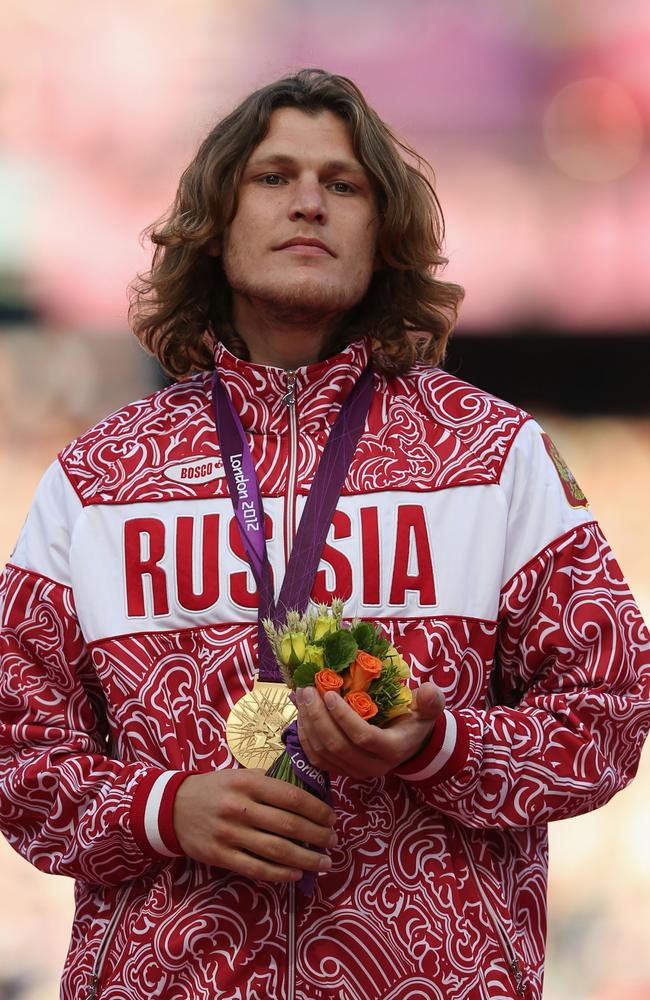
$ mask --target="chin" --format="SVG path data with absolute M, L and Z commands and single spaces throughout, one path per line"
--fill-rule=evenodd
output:
M 269 307 L 278 312 L 313 314 L 348 311 L 360 302 L 366 292 L 366 288 L 335 287 L 311 280 L 286 283 L 280 288 L 261 290 L 254 296 L 267 303 Z

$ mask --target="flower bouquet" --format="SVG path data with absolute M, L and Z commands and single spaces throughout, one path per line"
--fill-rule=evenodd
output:
M 360 717 L 374 726 L 381 726 L 411 711 L 412 694 L 407 685 L 410 674 L 408 666 L 382 630 L 369 622 L 354 618 L 347 627 L 342 624 L 343 601 L 334 599 L 331 606 L 319 604 L 317 609 L 302 614 L 290 610 L 284 627 L 278 627 L 268 618 L 262 623 L 287 686 L 294 692 L 300 687 L 315 687 L 322 699 L 328 691 L 336 691 Z M 289 782 L 330 803 L 330 775 L 311 764 L 301 746 L 298 736 L 298 725 L 295 720 L 281 733 L 285 749 L 266 772 L 269 777 Z M 315 881 L 314 873 L 306 872 L 297 886 L 306 894 L 312 893 Z
M 337 691 L 360 716 L 372 724 L 380 726 L 398 716 L 409 712 L 412 696 L 406 684 L 410 675 L 407 664 L 380 629 L 365 620 L 353 619 L 348 627 L 341 625 L 343 601 L 335 599 L 330 606 L 320 604 L 317 610 L 301 614 L 289 611 L 285 627 L 279 629 L 267 618 L 263 624 L 286 684 L 293 691 L 300 687 L 314 686 L 322 696 L 329 690 Z
M 337 692 L 359 716 L 372 725 L 382 726 L 399 716 L 410 712 L 412 694 L 407 684 L 410 674 L 407 664 L 380 628 L 360 619 L 353 619 L 347 627 L 342 625 L 343 600 L 335 599 L 330 606 L 324 605 L 303 614 L 290 610 L 284 627 L 278 627 L 268 618 L 262 623 L 286 684 L 293 691 L 301 687 L 314 686 L 322 698 L 328 691 Z M 330 794 L 329 776 L 309 762 L 300 744 L 297 733 L 297 723 L 293 722 L 281 736 L 287 750 L 279 756 L 266 773 L 270 776 L 299 786 L 329 802 Z M 308 892 L 313 881 L 306 877 L 302 889 Z

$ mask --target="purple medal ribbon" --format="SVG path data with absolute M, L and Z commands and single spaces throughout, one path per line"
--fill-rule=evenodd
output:
M 215 368 L 212 381 L 212 408 L 231 498 L 242 542 L 259 590 L 258 615 L 258 641 L 259 675 L 261 681 L 284 682 L 261 622 L 264 618 L 271 617 L 273 610 L 273 592 L 264 531 L 264 512 L 259 486 L 246 436 L 239 417 Z
M 334 423 L 314 477 L 295 538 L 277 603 L 274 599 L 264 531 L 264 510 L 249 446 L 239 417 L 216 370 L 212 382 L 212 402 L 215 422 L 233 507 L 243 545 L 259 589 L 258 632 L 259 680 L 282 682 L 282 677 L 260 620 L 270 617 L 276 625 L 284 624 L 288 610 L 305 611 L 324 544 L 349 467 L 364 426 L 372 395 L 372 373 L 367 366 L 346 399 Z
M 277 602 L 274 598 L 264 530 L 264 510 L 250 450 L 240 419 L 216 370 L 212 380 L 212 403 L 215 422 L 231 498 L 242 542 L 258 587 L 258 652 L 260 681 L 284 682 L 261 622 L 269 616 L 277 626 L 285 623 L 287 612 L 294 609 L 302 613 L 306 610 L 318 565 L 335 509 L 368 413 L 372 396 L 372 374 L 368 364 L 346 399 L 333 425 L 311 486 L 296 535 Z M 298 738 L 297 723 L 293 722 L 283 731 L 282 738 L 296 774 L 320 798 L 330 803 L 330 777 L 309 762 Z M 308 895 L 312 890 L 315 880 L 313 873 L 305 873 L 298 886 Z

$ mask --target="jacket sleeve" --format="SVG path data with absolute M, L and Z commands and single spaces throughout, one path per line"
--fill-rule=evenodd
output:
M 145 763 L 120 761 L 113 750 L 105 701 L 76 616 L 68 562 L 69 540 L 81 505 L 58 462 L 53 464 L 43 477 L 20 538 L 0 581 L 0 825 L 10 844 L 39 869 L 105 884 L 115 884 L 144 873 L 161 862 L 182 854 L 172 826 L 173 797 L 187 772 L 170 771 Z
M 429 744 L 395 773 L 413 785 L 428 803 L 469 827 L 525 827 L 580 814 L 600 807 L 631 780 L 637 769 L 643 741 L 650 726 L 650 636 L 619 567 L 575 480 L 538 424 L 529 419 L 520 430 L 502 471 L 501 486 L 507 511 L 507 528 L 491 690 L 485 707 L 446 710 L 436 725 Z

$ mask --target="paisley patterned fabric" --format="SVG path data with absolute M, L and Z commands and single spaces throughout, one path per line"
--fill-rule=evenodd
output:
M 579 489 L 568 490 L 542 430 L 526 413 L 438 369 L 420 367 L 392 381 L 375 375 L 372 407 L 335 514 L 312 593 L 313 600 L 344 596 L 347 613 L 379 622 L 411 664 L 413 686 L 431 678 L 445 693 L 448 707 L 422 753 L 385 778 L 361 782 L 340 776 L 332 781 L 339 842 L 312 898 L 296 899 L 296 969 L 289 969 L 287 888 L 253 881 L 183 858 L 172 827 L 173 796 L 187 774 L 237 766 L 224 739 L 229 709 L 252 684 L 255 671 L 256 591 L 236 532 L 210 407 L 208 373 L 171 386 L 114 414 L 64 449 L 43 480 L 2 582 L 0 810 L 2 828 L 13 847 L 40 869 L 76 878 L 76 913 L 62 984 L 62 999 L 284 1000 L 293 970 L 298 1000 L 477 1000 L 541 996 L 546 922 L 547 822 L 601 806 L 633 777 L 650 720 L 650 638 L 615 559 Z M 249 438 L 265 504 L 269 556 L 277 590 L 328 430 L 370 356 L 367 338 L 324 362 L 297 370 L 293 430 L 284 371 L 239 361 L 220 347 L 217 363 Z

